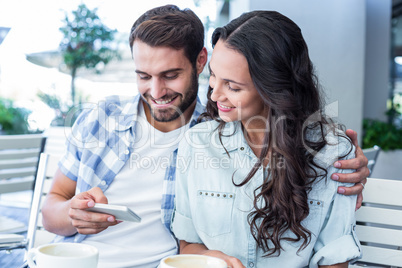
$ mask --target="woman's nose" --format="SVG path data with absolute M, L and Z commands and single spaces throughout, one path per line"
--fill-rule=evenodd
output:
M 211 100 L 215 102 L 222 100 L 224 97 L 224 95 L 222 93 L 222 87 L 221 83 L 216 82 L 215 81 L 214 86 L 212 89 L 211 96 Z

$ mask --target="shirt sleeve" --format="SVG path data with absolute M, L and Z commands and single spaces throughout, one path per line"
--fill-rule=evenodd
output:
M 310 267 L 318 267 L 318 265 L 331 265 L 355 260 L 361 257 L 362 253 L 359 241 L 355 233 L 356 223 L 355 217 L 356 195 L 351 196 L 347 196 L 335 193 L 331 203 L 321 231 L 318 236 L 317 241 L 314 247 L 314 252 L 310 262 Z M 329 168 L 328 171 L 328 177 L 335 172 L 340 173 L 349 173 L 354 171 L 348 170 Z M 354 152 L 354 146 L 352 152 L 344 159 L 351 159 L 355 157 Z M 349 187 L 354 184 L 338 183 L 338 186 L 344 186 Z M 327 180 L 331 180 L 329 177 Z
M 192 161 L 192 151 L 191 147 L 186 143 L 187 137 L 183 138 L 179 145 L 176 168 L 176 183 L 175 190 L 176 188 L 175 203 L 175 210 L 173 214 L 172 225 L 172 230 L 177 238 L 180 240 L 184 240 L 189 243 L 203 243 L 196 231 L 191 214 L 191 209 L 188 190 L 188 178 L 190 178 L 189 169 L 192 165 L 189 163 Z M 181 160 L 189 159 L 190 162 L 182 161 Z
M 84 141 L 88 131 L 88 125 L 91 110 L 84 110 L 78 117 L 73 126 L 71 134 L 67 137 L 66 144 L 66 149 L 65 153 L 59 162 L 59 167 L 62 173 L 68 177 L 72 180 L 77 181 L 78 173 L 82 151 L 85 145 Z

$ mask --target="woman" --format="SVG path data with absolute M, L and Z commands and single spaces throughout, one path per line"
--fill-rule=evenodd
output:
M 176 180 L 176 209 L 172 227 L 175 234 L 180 241 L 180 252 L 186 254 L 203 254 L 222 258 L 232 267 L 347 267 L 348 261 L 360 257 L 360 245 L 354 232 L 355 225 L 354 210 L 357 196 L 345 196 L 335 193 L 340 183 L 327 178 L 334 172 L 348 172 L 344 170 L 337 170 L 330 164 L 337 159 L 349 159 L 354 157 L 352 144 L 339 127 L 323 115 L 320 96 L 306 44 L 298 27 L 294 22 L 277 12 L 265 11 L 255 11 L 244 14 L 224 27 L 216 29 L 212 38 L 214 48 L 210 63 L 210 85 L 205 118 L 214 120 L 199 124 L 189 131 L 179 147 Z

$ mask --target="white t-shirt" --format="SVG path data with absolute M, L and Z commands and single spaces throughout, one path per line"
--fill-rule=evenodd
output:
M 123 222 L 115 226 L 110 227 L 98 234 L 88 236 L 82 243 L 94 245 L 99 249 L 99 268 L 136 267 L 156 267 L 162 258 L 176 253 L 176 242 L 169 232 L 161 222 L 161 204 L 163 184 L 166 169 L 169 165 L 171 153 L 176 149 L 179 141 L 188 128 L 189 124 L 170 132 L 164 133 L 153 128 L 147 121 L 142 103 L 140 101 L 138 119 L 135 131 L 135 147 L 128 161 L 105 192 L 109 204 L 124 205 L 129 207 L 142 218 L 141 223 Z

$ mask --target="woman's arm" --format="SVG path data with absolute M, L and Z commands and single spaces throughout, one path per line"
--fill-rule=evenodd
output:
M 234 257 L 230 256 L 227 255 L 220 251 L 214 250 L 208 250 L 208 249 L 204 244 L 188 243 L 184 240 L 180 240 L 180 254 L 193 254 L 206 255 L 219 258 L 224 260 L 227 263 L 228 267 L 235 268 L 245 268 L 245 267 L 241 262 L 240 260 Z
M 347 268 L 348 266 L 348 262 L 343 262 L 345 263 L 340 263 L 333 265 L 318 266 L 321 268 Z

